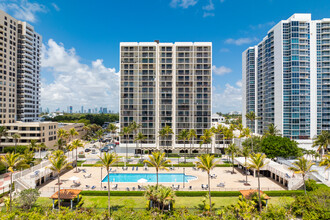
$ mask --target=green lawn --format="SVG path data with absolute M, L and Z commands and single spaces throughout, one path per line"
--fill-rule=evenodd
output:
M 112 196 L 111 199 L 111 206 L 118 206 L 118 208 L 124 207 L 129 208 L 145 208 L 147 200 L 143 197 L 135 197 L 127 196 L 123 197 L 119 196 Z M 89 207 L 106 208 L 108 199 L 106 196 L 82 196 L 85 200 L 83 207 Z M 185 207 L 190 208 L 194 208 L 201 204 L 202 197 L 177 197 L 175 206 L 178 208 Z M 234 204 L 238 201 L 238 197 L 213 197 L 211 201 L 215 203 L 215 208 L 219 208 L 223 206 Z M 291 197 L 272 197 L 269 202 L 269 204 L 282 205 L 290 203 L 295 199 Z M 52 203 L 51 199 L 42 197 L 38 199 L 37 204 L 40 205 L 51 205 Z

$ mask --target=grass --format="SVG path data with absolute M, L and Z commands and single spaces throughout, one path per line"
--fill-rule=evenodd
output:
M 111 205 L 120 208 L 146 208 L 146 204 L 147 200 L 143 197 L 137 196 L 136 197 L 130 196 L 123 197 L 119 196 L 111 196 Z M 104 196 L 82 196 L 85 200 L 84 207 L 107 208 L 108 197 Z M 175 206 L 177 208 L 187 207 L 188 208 L 195 208 L 202 203 L 202 197 L 176 197 L 176 201 Z M 219 208 L 233 204 L 234 204 L 238 201 L 238 197 L 212 197 L 212 200 L 215 204 L 215 208 Z M 291 197 L 273 197 L 269 200 L 269 204 L 278 205 L 282 205 L 289 204 L 295 200 Z M 42 197 L 38 198 L 37 205 L 43 205 L 52 206 L 52 201 L 48 198 Z

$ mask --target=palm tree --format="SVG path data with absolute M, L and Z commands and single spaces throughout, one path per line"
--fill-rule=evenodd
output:
M 15 154 L 16 152 L 16 151 L 18 139 L 22 138 L 21 137 L 18 133 L 16 133 L 12 135 L 12 137 L 15 143 Z
M 37 143 L 39 141 L 35 139 L 33 139 L 31 140 L 30 141 L 29 148 L 33 149 L 31 150 L 37 150 L 39 153 L 40 156 L 41 154 L 40 150 L 41 148 L 40 149 Z
M 45 149 L 48 147 L 44 144 L 46 143 L 41 142 L 43 143 L 41 143 L 38 145 L 38 149 L 41 149 L 39 150 L 44 149 Z M 41 151 L 39 151 L 39 156 L 42 160 L 41 155 Z
M 60 173 L 64 170 L 70 168 L 71 166 L 67 159 L 67 156 L 63 153 L 64 152 L 59 150 L 54 152 L 53 153 L 49 158 L 50 163 L 51 165 L 50 169 L 58 174 L 58 202 L 59 212 L 60 210 L 60 183 Z
M 322 131 L 320 135 L 319 134 L 316 138 L 312 139 L 314 140 L 314 142 L 312 146 L 314 147 L 318 146 L 318 151 L 321 151 L 321 155 L 323 156 L 325 150 L 326 152 L 330 144 L 330 132 L 328 131 Z
M 235 156 L 239 153 L 239 148 L 233 143 L 231 143 L 228 147 L 227 149 L 226 147 L 226 153 L 230 155 L 231 155 L 232 163 L 232 174 L 236 173 L 234 171 L 234 160 Z
M 27 166 L 23 157 L 21 157 L 17 152 L 17 154 L 13 152 L 11 153 L 7 153 L 7 154 L 0 157 L 0 161 L 3 165 L 7 167 L 7 169 L 10 173 L 10 201 L 9 199 L 10 205 L 10 211 L 12 207 L 12 183 L 13 185 L 12 175 L 15 169 L 22 167 Z
M 5 137 L 5 139 L 8 135 L 8 129 L 4 126 L 0 126 L 0 148 L 1 146 L 2 137 Z
M 166 159 L 165 157 L 165 153 L 162 153 L 158 151 L 156 152 L 152 152 L 152 155 L 149 155 L 149 160 L 144 160 L 143 164 L 144 163 L 146 163 L 153 167 L 155 167 L 156 171 L 157 179 L 157 185 L 156 185 L 158 188 L 158 173 L 160 169 L 163 169 L 168 170 L 168 168 L 164 166 L 166 165 L 170 163 L 171 163 L 171 161 Z
M 131 132 L 130 128 L 128 127 L 123 127 L 121 133 L 120 131 L 120 136 L 127 136 L 126 145 L 126 162 L 128 159 L 128 143 L 129 135 Z
M 83 147 L 84 146 L 82 142 L 78 139 L 74 140 L 73 141 L 71 144 L 72 150 L 76 149 L 74 150 L 76 150 L 75 154 L 76 158 L 76 164 L 78 161 L 77 152 L 79 147 Z M 76 166 L 76 172 L 78 172 L 78 166 Z
M 330 154 L 326 155 L 325 156 L 319 164 L 319 166 L 326 166 L 325 169 L 325 170 L 330 169 Z
M 65 142 L 62 138 L 58 138 L 54 146 L 58 148 L 58 150 L 61 150 L 62 148 L 65 143 Z
M 163 141 L 164 142 L 165 142 L 166 132 L 164 128 L 159 131 L 159 136 Z
M 251 111 L 245 115 L 246 119 L 250 120 L 252 125 L 253 123 L 253 122 L 258 119 L 260 118 L 256 116 L 255 113 L 256 112 Z M 252 152 L 254 152 L 253 145 L 253 139 L 252 142 Z M 252 136 L 251 134 L 252 137 L 254 132 L 255 133 L 256 132 L 252 130 L 251 132 Z
M 243 146 L 243 148 L 240 153 L 241 153 L 241 154 L 245 159 L 244 167 L 245 169 L 246 181 L 245 185 L 249 185 L 248 182 L 247 178 L 248 179 L 247 164 L 247 159 L 249 156 L 251 152 L 251 150 L 249 146 Z
M 166 140 L 168 140 L 169 136 L 173 134 L 174 134 L 172 128 L 168 125 L 167 125 L 163 128 L 165 131 Z M 166 142 L 166 146 L 168 146 L 167 141 Z M 168 148 L 167 150 L 169 150 Z
M 62 128 L 61 128 L 57 130 L 57 134 L 58 138 L 60 138 L 64 140 L 69 137 L 69 135 L 68 131 L 67 131 Z
M 134 140 L 135 141 L 140 141 L 141 153 L 141 160 L 142 158 L 142 141 L 147 138 L 146 137 L 145 134 L 144 136 L 142 132 L 139 132 L 136 136 Z
M 24 160 L 25 164 L 32 165 L 33 165 L 34 157 L 34 152 L 29 150 L 30 149 L 25 149 L 23 154 L 22 156 Z
M 250 153 L 248 168 L 249 169 L 251 168 L 256 170 L 257 171 L 258 179 L 258 186 L 259 208 L 260 213 L 262 209 L 260 190 L 260 169 L 267 165 L 266 159 L 266 155 L 265 154 L 257 153 L 258 154 L 253 153 L 251 155 Z
M 269 124 L 268 127 L 269 128 L 265 131 L 265 135 L 268 136 L 280 136 L 281 134 L 280 135 L 280 130 L 276 128 L 278 127 L 273 124 Z
M 201 156 L 197 157 L 198 161 L 196 163 L 198 168 L 203 170 L 207 172 L 208 180 L 209 199 L 210 208 L 211 210 L 212 204 L 211 200 L 211 196 L 210 187 L 211 189 L 210 180 L 210 174 L 211 170 L 215 167 L 218 162 L 214 159 L 214 155 L 210 156 L 212 155 L 206 154 L 202 154 Z
M 107 128 L 107 129 L 111 134 L 115 134 L 117 132 L 118 128 L 115 124 L 111 123 L 110 123 Z M 112 141 L 114 142 L 114 137 L 112 137 Z
M 196 137 L 197 139 L 196 130 L 194 129 L 190 129 L 189 131 L 188 140 L 192 140 L 192 142 L 190 142 L 190 154 L 192 154 L 192 143 L 194 143 L 195 139 Z
M 136 138 L 138 131 L 141 127 L 141 124 L 137 123 L 134 121 L 131 123 L 130 123 L 129 127 L 131 132 L 135 133 L 134 134 L 134 138 Z M 136 140 L 136 150 L 138 147 L 138 143 Z
M 104 130 L 102 129 L 100 129 L 96 131 L 95 135 L 96 137 L 99 141 L 99 146 L 100 144 L 99 148 L 100 152 L 100 157 L 102 153 L 101 151 L 102 145 L 102 141 L 101 140 L 104 134 Z
M 108 211 L 110 216 L 111 216 L 110 201 L 110 183 L 109 170 L 112 165 L 116 162 L 117 162 L 118 158 L 116 154 L 114 153 L 104 153 L 103 157 L 99 157 L 101 161 L 102 166 L 107 170 L 107 174 L 108 180 L 107 178 L 108 188 Z
M 302 174 L 304 184 L 304 188 L 305 194 L 307 194 L 306 189 L 305 176 L 312 172 L 314 172 L 317 170 L 312 170 L 311 167 L 316 164 L 312 162 L 303 157 L 301 157 L 297 159 L 299 160 L 293 162 L 293 166 L 291 167 L 289 167 L 289 169 L 294 171 L 294 173 L 298 174 Z
M 71 128 L 69 131 L 70 140 L 71 142 L 74 137 L 79 135 L 79 134 L 76 130 L 75 128 Z
M 213 135 L 212 131 L 208 129 L 206 129 L 203 131 L 203 135 L 199 138 L 202 140 L 203 144 L 206 144 L 207 149 L 207 153 L 209 153 L 208 144 L 211 143 L 212 140 L 211 139 Z M 212 149 L 212 146 L 211 147 Z
M 189 132 L 185 129 L 184 129 L 182 130 L 181 130 L 178 136 L 178 140 L 183 140 L 184 144 L 184 163 L 186 163 L 186 157 L 185 148 L 186 140 L 187 140 L 189 136 Z

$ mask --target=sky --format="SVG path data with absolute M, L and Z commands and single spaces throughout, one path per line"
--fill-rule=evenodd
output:
M 213 42 L 213 101 L 212 106 L 213 112 L 220 112 L 241 111 L 242 106 L 241 55 L 245 49 L 256 44 L 266 35 L 268 30 L 281 20 L 285 20 L 295 13 L 312 13 L 312 19 L 330 18 L 330 0 L 324 0 L 155 0 L 26 0 L 0 0 L 0 9 L 5 11 L 17 19 L 23 20 L 33 25 L 36 31 L 43 36 L 42 64 L 41 75 L 41 105 L 43 109 L 48 107 L 51 111 L 59 108 L 66 111 L 67 106 L 73 106 L 74 111 L 80 110 L 83 105 L 85 109 L 99 107 L 105 107 L 118 113 L 119 107 L 119 42 L 148 42 L 156 40 L 163 42 Z

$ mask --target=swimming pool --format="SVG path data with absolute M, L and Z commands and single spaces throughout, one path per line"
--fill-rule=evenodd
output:
M 153 183 L 157 182 L 157 178 L 156 173 L 111 173 L 110 172 L 109 177 L 110 182 L 134 182 L 149 183 Z M 196 177 L 191 175 L 187 175 L 180 173 L 170 174 L 164 173 L 160 173 L 158 174 L 159 182 L 162 183 L 176 183 L 174 182 L 182 183 L 183 181 L 188 182 L 191 180 L 194 180 L 198 178 Z M 107 182 L 108 180 L 107 176 L 101 181 L 103 182 Z M 145 179 L 144 181 L 141 179 Z

